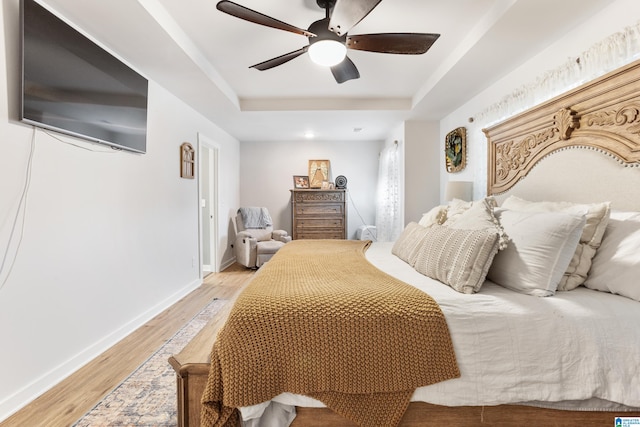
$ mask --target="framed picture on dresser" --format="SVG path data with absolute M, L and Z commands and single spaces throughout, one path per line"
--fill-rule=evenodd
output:
M 309 177 L 307 176 L 294 175 L 293 177 L 294 187 L 296 189 L 308 189 L 309 187 Z
M 309 160 L 308 167 L 309 165 L 309 188 L 322 188 L 322 183 L 325 181 L 329 181 L 330 167 L 330 160 Z

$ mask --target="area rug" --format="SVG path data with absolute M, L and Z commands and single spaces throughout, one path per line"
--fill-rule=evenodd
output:
M 72 426 L 77 427 L 128 426 L 177 426 L 177 405 L 175 372 L 168 362 L 170 356 L 181 351 L 185 346 L 225 304 L 226 300 L 215 299 L 209 304 L 168 340 L 127 378 L 79 420 Z

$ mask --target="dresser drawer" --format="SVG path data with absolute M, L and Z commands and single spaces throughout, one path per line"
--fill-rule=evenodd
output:
M 330 215 L 335 216 L 344 217 L 344 204 L 299 203 L 295 205 L 295 215 L 300 216 L 320 216 L 325 217 Z
M 345 239 L 344 233 L 340 230 L 332 231 L 314 231 L 306 229 L 297 233 L 296 239 Z
M 337 203 L 341 204 L 345 202 L 345 190 L 325 190 L 297 191 L 293 190 L 293 203 Z
M 305 229 L 333 229 L 344 230 L 344 220 L 342 217 L 330 218 L 310 218 L 306 217 L 304 218 L 299 218 L 296 222 L 296 226 L 298 230 Z

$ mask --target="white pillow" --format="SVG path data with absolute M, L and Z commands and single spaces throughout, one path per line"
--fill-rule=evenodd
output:
M 453 199 L 448 202 L 446 214 L 445 221 L 451 221 L 471 207 L 473 202 L 469 201 L 465 201 L 458 199 Z
M 610 202 L 587 204 L 579 204 L 567 202 L 550 202 L 546 201 L 534 202 L 521 199 L 515 196 L 511 196 L 503 202 L 501 206 L 507 209 L 522 211 L 543 212 L 563 212 L 576 215 L 585 215 L 586 223 L 572 259 L 558 286 L 558 290 L 566 291 L 574 289 L 585 282 L 591 265 L 591 261 L 600 245 L 610 213 Z
M 521 293 L 538 296 L 550 296 L 554 294 L 575 251 L 585 223 L 585 217 L 559 212 L 527 212 L 515 211 L 499 208 L 495 213 L 511 240 L 507 248 L 496 255 L 486 277 L 497 284 Z
M 446 220 L 447 206 L 441 205 L 433 208 L 422 216 L 418 224 L 424 227 L 430 227 L 434 225 L 440 225 Z
M 617 212 L 613 211 L 611 216 L 600 247 L 593 261 L 585 286 L 592 289 L 617 294 L 640 301 L 640 212 Z
M 494 215 L 495 203 L 495 199 L 491 197 L 472 202 L 470 207 L 463 212 L 453 218 L 448 218 L 444 225 L 453 229 L 472 230 L 486 230 L 498 234 L 499 238 L 499 250 L 505 249 L 509 240 L 508 236 L 504 231 L 499 221 Z

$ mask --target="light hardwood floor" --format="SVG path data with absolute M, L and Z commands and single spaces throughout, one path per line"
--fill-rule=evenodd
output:
M 138 329 L 111 348 L 0 424 L 1 427 L 35 427 L 39 426 L 56 427 L 70 426 L 112 390 L 181 328 L 188 321 L 204 308 L 206 304 L 214 298 L 228 299 L 253 275 L 253 270 L 248 270 L 237 263 L 222 272 L 208 275 L 201 286 Z

